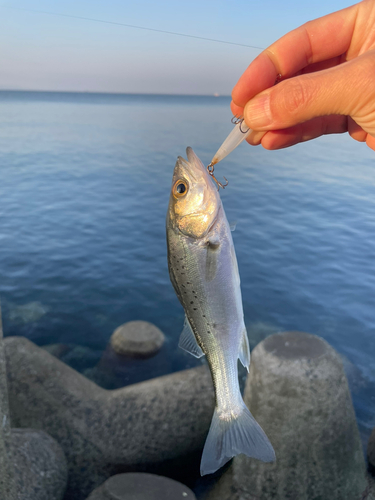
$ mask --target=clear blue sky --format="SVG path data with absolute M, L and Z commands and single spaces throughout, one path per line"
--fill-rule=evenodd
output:
M 188 0 L 140 0 L 132 2 L 121 0 L 70 0 L 60 1 L 34 0 L 0 0 L 0 89 L 22 89 L 84 91 L 206 94 L 220 93 L 229 95 L 240 74 L 260 51 L 255 49 L 200 40 L 84 20 L 13 9 L 31 9 L 129 24 L 258 46 L 264 48 L 288 31 L 307 21 L 351 5 L 354 1 L 322 0 L 308 2 L 304 0 Z

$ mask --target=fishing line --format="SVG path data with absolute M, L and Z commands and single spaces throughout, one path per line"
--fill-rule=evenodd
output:
M 263 50 L 263 48 L 255 46 L 222 40 L 188 34 L 157 29 L 153 28 L 129 24 L 117 22 L 98 19 L 74 15 L 57 13 L 53 12 L 38 10 L 22 8 L 7 6 L 0 6 L 3 8 L 9 9 L 48 15 L 82 20 L 125 27 L 167 34 L 176 36 L 180 36 L 185 37 L 202 40 L 232 45 L 239 46 L 261 50 Z

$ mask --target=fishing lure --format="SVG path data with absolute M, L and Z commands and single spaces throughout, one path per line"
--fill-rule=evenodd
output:
M 231 121 L 235 126 L 234 128 L 227 137 L 213 157 L 210 163 L 207 167 L 207 170 L 209 174 L 213 179 L 217 185 L 219 190 L 220 187 L 224 189 L 228 184 L 228 180 L 224 177 L 226 183 L 224 184 L 218 181 L 214 175 L 214 165 L 223 159 L 228 155 L 248 137 L 251 131 L 244 123 L 244 119 L 242 118 L 233 117 Z

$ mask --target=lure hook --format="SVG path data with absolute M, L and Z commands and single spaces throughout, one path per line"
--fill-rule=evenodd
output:
M 242 121 L 243 119 L 240 117 L 233 116 L 231 119 L 231 123 L 235 125 L 236 125 Z
M 214 174 L 214 166 L 212 162 L 207 166 L 207 171 L 209 174 L 213 179 L 217 185 L 218 187 L 218 191 L 220 187 L 221 188 L 224 189 L 228 184 L 228 180 L 223 176 L 226 182 L 227 183 L 223 184 L 217 180 Z
M 250 128 L 247 128 L 247 130 L 242 130 L 242 127 L 244 120 L 245 119 L 241 119 L 239 123 L 240 123 L 239 126 L 240 131 L 244 134 L 247 134 L 245 133 L 249 132 Z

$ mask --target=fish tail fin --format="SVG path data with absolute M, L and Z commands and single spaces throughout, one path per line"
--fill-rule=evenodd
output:
M 234 416 L 233 412 L 228 416 L 228 412 L 222 417 L 216 407 L 215 409 L 211 424 L 202 455 L 200 472 L 202 476 L 208 474 L 213 473 L 221 467 L 232 458 L 241 453 L 265 462 L 273 462 L 275 459 L 275 453 L 271 444 L 263 430 L 251 414 L 246 406 L 242 401 L 242 405 L 238 414 Z

